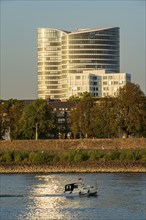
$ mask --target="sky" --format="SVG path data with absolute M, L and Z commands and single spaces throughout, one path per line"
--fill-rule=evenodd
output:
M 0 18 L 1 26 L 1 35 L 0 33 L 1 40 L 0 77 L 0 99 L 8 99 L 12 98 L 17 99 L 37 99 L 37 28 L 43 27 L 60 29 L 74 31 L 78 28 L 114 27 L 120 27 L 120 72 L 126 72 L 131 73 L 133 83 L 140 85 L 141 90 L 146 93 L 146 71 L 145 60 L 146 46 L 145 42 L 146 36 L 145 26 L 146 12 L 146 0 L 104 0 L 100 1 L 96 0 L 77 1 L 79 0 L 69 1 L 57 0 L 50 1 L 36 0 L 38 1 L 24 0 L 26 1 L 1 0 L 1 20 Z

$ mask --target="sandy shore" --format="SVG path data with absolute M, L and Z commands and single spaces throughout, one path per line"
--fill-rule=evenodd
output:
M 85 163 L 87 162 L 73 163 L 60 163 L 39 165 L 25 164 L 1 164 L 0 169 L 0 173 L 49 173 L 91 173 L 104 172 L 108 173 L 117 172 L 137 172 L 146 173 L 146 162 L 125 162 L 116 161 L 112 162 L 91 162 Z

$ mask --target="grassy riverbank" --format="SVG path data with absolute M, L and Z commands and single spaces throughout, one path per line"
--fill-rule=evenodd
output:
M 94 150 L 76 149 L 78 150 L 59 151 L 61 152 L 55 151 L 24 151 L 12 150 L 0 151 L 0 173 L 13 173 L 44 172 L 146 172 L 146 149 L 137 149 L 129 150 L 131 149 L 117 150 Z
M 134 139 L 94 139 L 72 140 L 30 140 L 0 141 L 0 173 L 18 173 L 51 172 L 117 172 L 146 172 L 146 138 Z

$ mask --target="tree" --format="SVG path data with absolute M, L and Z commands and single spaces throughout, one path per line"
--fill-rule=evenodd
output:
M 90 93 L 84 93 L 82 98 L 80 102 L 77 104 L 75 109 L 71 112 L 71 129 L 75 138 L 80 132 L 80 136 L 82 132 L 82 135 L 85 137 L 90 137 L 92 134 L 92 127 L 91 125 L 92 117 L 93 99 Z
M 138 85 L 131 83 L 127 83 L 124 87 L 119 89 L 119 91 L 118 95 L 116 99 L 116 104 L 115 106 L 117 114 L 117 122 L 119 129 L 120 133 L 124 136 L 127 137 L 130 135 L 139 136 L 146 136 L 146 97 Z
M 17 128 L 17 124 L 19 120 L 21 117 L 24 106 L 22 102 L 16 99 L 9 99 L 9 100 L 1 102 L 0 106 L 0 110 L 1 128 L 1 136 L 5 136 L 6 133 L 9 133 L 10 139 L 13 139 L 15 135 L 15 132 Z
M 88 96 L 92 97 L 92 94 L 88 92 L 82 92 L 84 93 L 79 93 L 76 95 L 74 95 L 70 97 L 69 98 L 67 101 L 72 101 L 76 103 L 79 103 L 84 97 Z
M 101 98 L 100 102 L 96 103 L 93 110 L 93 119 L 92 123 L 93 129 L 93 133 L 95 137 L 102 138 L 112 137 L 117 135 L 116 129 L 114 107 L 114 98 L 108 97 L 106 97 L 102 99 Z
M 48 138 L 52 132 L 53 128 L 56 126 L 55 121 L 56 123 L 55 116 L 56 115 L 54 115 L 51 107 L 49 106 L 48 105 L 46 101 L 41 99 L 38 99 L 31 104 L 25 107 L 19 126 L 17 137 L 17 138 L 32 139 L 44 138 Z

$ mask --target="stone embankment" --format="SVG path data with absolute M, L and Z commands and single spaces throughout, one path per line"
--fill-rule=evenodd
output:
M 45 164 L 43 165 L 21 164 L 17 165 L 13 164 L 2 164 L 0 167 L 0 173 L 69 173 L 91 173 L 104 172 L 108 173 L 113 172 L 117 173 L 118 172 L 125 172 L 123 173 L 130 172 L 138 172 L 145 173 L 146 171 L 146 162 L 137 162 L 131 161 L 127 162 L 125 161 L 121 161 L 91 162 L 87 162 L 83 161 L 85 162 L 75 163 L 65 163 L 67 162 Z

